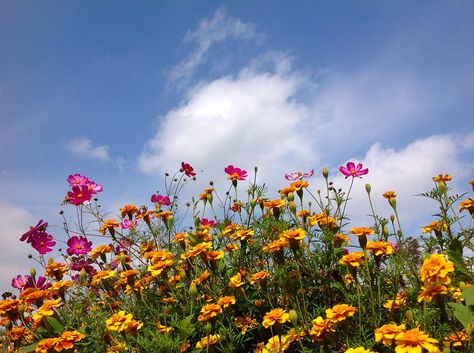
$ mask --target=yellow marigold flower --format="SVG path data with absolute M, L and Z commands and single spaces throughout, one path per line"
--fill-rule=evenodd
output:
M 433 221 L 432 223 L 422 228 L 422 232 L 423 234 L 435 231 L 440 231 L 438 232 L 445 231 L 448 229 L 448 225 L 444 222 L 440 221 Z
M 236 300 L 234 296 L 222 296 L 218 301 L 218 306 L 219 304 L 222 308 L 226 308 L 236 303 Z
M 186 259 L 197 256 L 203 252 L 205 252 L 212 247 L 212 243 L 210 242 L 203 242 L 193 246 L 189 247 L 188 252 L 185 252 L 187 253 L 181 255 L 181 259 Z
M 166 250 L 161 250 L 153 251 L 154 250 L 147 252 L 143 255 L 143 258 L 151 260 L 149 261 L 153 264 L 163 261 L 175 260 L 174 259 L 174 254 Z
M 389 255 L 393 253 L 393 247 L 391 243 L 382 241 L 368 241 L 366 247 L 367 251 L 371 252 L 376 256 Z
M 129 333 L 133 335 L 136 335 L 143 325 L 143 323 L 136 320 L 131 320 L 131 322 L 130 322 L 125 330 Z
M 174 329 L 173 328 L 165 325 L 162 325 L 161 322 L 158 321 L 156 324 L 157 327 L 159 332 L 163 334 L 165 334 L 170 332 Z
M 334 323 L 330 320 L 328 319 L 324 319 L 320 316 L 319 315 L 316 319 L 312 320 L 312 325 L 309 334 L 314 342 L 320 342 L 329 335 L 335 332 L 335 327 Z
M 18 312 L 18 308 L 21 303 L 21 301 L 16 299 L 8 299 L 4 300 L 0 300 L 0 317 L 2 316 L 6 317 L 9 313 L 14 315 Z
M 257 324 L 256 320 L 253 319 L 249 316 L 244 316 L 240 317 L 236 317 L 235 319 L 235 323 L 236 327 L 240 329 L 242 335 L 244 335 L 247 331 L 247 330 L 252 328 L 256 326 Z
M 360 265 L 365 261 L 366 255 L 362 252 L 354 252 L 347 254 L 342 256 L 342 257 L 339 261 L 340 264 L 344 265 L 348 265 L 354 267 L 356 267 Z
M 278 251 L 284 248 L 289 246 L 289 242 L 284 239 L 279 239 L 275 240 L 271 243 L 262 247 L 262 251 L 265 252 L 273 253 Z
M 396 353 L 421 353 L 422 349 L 426 349 L 430 353 L 440 352 L 436 345 L 438 341 L 429 337 L 427 334 L 417 328 L 411 330 L 402 332 L 396 335 L 395 340 L 396 347 L 395 350 Z
M 460 202 L 459 207 L 460 211 L 467 210 L 471 213 L 473 213 L 474 211 L 474 199 L 468 198 L 470 199 L 465 200 Z
M 97 285 L 100 284 L 101 281 L 110 278 L 115 277 L 116 273 L 114 270 L 100 270 L 102 271 L 98 271 L 92 278 L 91 284 L 93 285 Z
M 399 333 L 403 332 L 407 329 L 406 328 L 404 324 L 399 325 L 391 324 L 388 324 L 384 325 L 379 328 L 375 329 L 375 341 L 389 346 L 393 343 L 395 338 Z
M 340 246 L 344 243 L 349 242 L 350 238 L 347 236 L 341 233 L 338 233 L 334 235 L 334 237 L 333 241 L 336 246 Z
M 126 204 L 128 205 L 125 205 L 121 208 L 120 209 L 121 216 L 123 219 L 126 215 L 127 216 L 130 218 L 132 218 L 134 214 L 138 212 L 138 208 L 135 205 L 131 204 Z
M 336 305 L 329 309 L 326 309 L 326 315 L 327 319 L 334 323 L 338 322 L 343 321 L 349 317 L 353 316 L 354 314 L 357 310 L 355 307 L 345 304 L 338 304 L 340 305 Z
M 222 230 L 222 234 L 225 235 L 232 233 L 240 229 L 241 229 L 240 225 L 235 224 L 231 223 L 227 225 L 226 225 L 224 229 Z
M 451 281 L 448 275 L 449 272 L 454 272 L 454 263 L 446 261 L 446 258 L 444 254 L 432 254 L 428 259 L 424 260 L 423 264 L 420 269 L 420 276 L 421 280 L 425 283 L 432 283 L 437 282 L 441 284 L 449 284 Z
M 68 270 L 68 266 L 64 263 L 52 262 L 52 263 L 48 264 L 45 271 L 45 275 L 48 277 L 53 278 L 57 278 L 59 281 Z
M 278 191 L 282 195 L 287 195 L 297 190 L 292 186 L 291 185 L 289 186 L 284 188 Z
M 295 240 L 302 240 L 305 238 L 306 234 L 304 230 L 302 229 L 295 229 L 293 230 L 287 230 L 279 234 L 279 238 L 282 239 L 284 239 L 288 241 Z
M 75 330 L 73 331 L 64 331 L 61 336 L 64 340 L 71 342 L 77 342 L 83 339 L 85 336 L 81 333 Z
M 206 281 L 207 280 L 209 276 L 209 273 L 206 269 L 198 278 L 193 281 L 193 283 L 197 285 L 202 283 Z
M 245 241 L 254 235 L 254 230 L 252 229 L 240 229 L 231 235 L 231 236 L 233 240 L 236 240 Z
M 99 230 L 104 236 L 107 230 L 109 230 L 109 231 L 112 235 L 115 234 L 114 228 L 119 228 L 120 226 L 119 222 L 114 219 L 106 219 L 100 228 Z
M 220 340 L 220 335 L 216 334 L 214 335 L 210 335 L 203 338 L 196 344 L 196 348 L 201 349 L 203 349 L 209 346 L 212 346 L 217 344 Z
M 471 337 L 467 335 L 465 331 L 460 331 L 458 332 L 454 332 L 449 335 L 444 339 L 443 344 L 444 346 L 451 347 L 457 349 L 463 348 L 462 347 L 462 345 L 470 341 Z
M 274 199 L 276 200 L 268 201 L 264 202 L 264 207 L 269 209 L 278 208 L 282 208 L 285 206 L 286 202 L 284 199 Z
M 406 293 L 397 293 L 394 300 L 387 300 L 387 301 L 383 306 L 391 312 L 393 312 L 402 308 L 406 303 Z
M 65 291 L 68 288 L 72 286 L 73 286 L 74 283 L 73 282 L 69 280 L 70 281 L 58 281 L 53 283 L 52 286 L 47 289 L 48 292 L 52 294 L 57 294 L 57 293 Z
M 309 183 L 303 180 L 299 180 L 290 184 L 290 187 L 293 187 L 296 191 L 300 190 L 309 186 Z
M 452 177 L 450 175 L 446 174 L 440 174 L 432 178 L 433 181 L 438 183 L 441 182 L 451 181 L 452 179 Z
M 347 349 L 344 353 L 376 353 L 372 351 L 363 347 L 358 347 L 356 348 L 351 348 Z
M 270 273 L 266 271 L 259 271 L 251 276 L 250 281 L 251 284 L 255 284 L 258 281 L 262 281 L 269 277 L 270 275 Z
M 263 320 L 262 325 L 266 328 L 275 324 L 276 323 L 280 323 L 282 324 L 288 321 L 289 321 L 289 315 L 286 311 L 286 310 L 280 308 L 276 308 L 266 313 L 264 316 Z
M 237 288 L 243 285 L 244 283 L 242 280 L 242 275 L 239 273 L 237 273 L 237 274 L 230 278 L 229 285 L 229 286 L 233 288 Z
M 396 193 L 393 191 L 388 191 L 384 192 L 382 196 L 387 199 L 394 198 L 396 197 Z
M 209 251 L 205 254 L 207 255 L 207 259 L 211 261 L 216 261 L 223 258 L 225 253 L 222 251 L 214 250 L 216 251 Z
M 280 353 L 285 351 L 289 346 L 291 342 L 287 335 L 281 336 L 277 335 L 270 338 L 267 343 L 262 349 L 262 353 Z
M 421 291 L 417 298 L 418 302 L 424 301 L 425 302 L 431 302 L 433 298 L 434 297 L 440 295 L 449 293 L 448 292 L 448 290 L 446 286 L 441 284 L 431 284 L 429 283 L 424 286 L 421 287 Z
M 353 282 L 354 284 L 355 280 L 353 276 L 349 273 L 345 275 L 343 279 L 346 286 L 347 287 L 349 287 Z
M 297 212 L 297 216 L 300 218 L 304 218 L 309 216 L 310 214 L 311 213 L 307 210 L 303 210 L 305 209 L 301 210 Z
M 221 313 L 222 313 L 222 309 L 221 305 L 217 304 L 207 304 L 202 307 L 201 311 L 201 315 L 198 316 L 198 320 L 201 321 L 206 322 L 210 320 L 211 318 L 216 316 Z
M 128 325 L 132 322 L 133 316 L 132 314 L 128 314 L 127 315 L 125 311 L 119 311 L 118 313 L 114 315 L 110 318 L 106 320 L 106 326 L 109 331 L 121 332 L 127 329 Z
M 366 235 L 364 236 L 375 234 L 374 230 L 372 228 L 366 227 L 354 227 L 350 228 L 350 233 L 351 233 L 356 236 L 360 237 Z
M 46 353 L 51 352 L 54 348 L 54 351 L 59 352 L 63 350 L 64 349 L 68 349 L 73 347 L 73 344 L 61 338 L 46 338 L 42 340 L 41 340 L 36 347 L 35 353 Z
M 55 313 L 53 309 L 57 308 L 62 305 L 61 304 L 61 300 L 59 297 L 58 299 L 46 301 L 42 306 L 38 308 L 37 314 L 43 316 L 51 316 Z
M 103 244 L 92 250 L 90 254 L 93 259 L 95 259 L 101 255 L 104 255 L 112 251 L 112 247 L 109 245 Z
M 337 226 L 337 224 L 336 220 L 332 217 L 328 216 L 326 213 L 322 212 L 321 213 L 317 213 L 313 215 L 308 217 L 307 222 L 308 226 L 311 227 L 315 225 L 319 225 L 320 227 L 325 226 L 332 228 L 336 226 Z

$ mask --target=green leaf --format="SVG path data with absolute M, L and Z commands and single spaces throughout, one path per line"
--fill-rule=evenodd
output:
M 64 327 L 56 318 L 52 317 L 47 317 L 46 319 L 47 323 L 51 326 L 55 334 L 60 334 L 64 331 Z
M 466 305 L 469 306 L 474 305 L 474 286 L 472 286 L 464 289 L 461 296 L 465 301 Z
M 450 260 L 454 263 L 456 270 L 457 271 L 462 274 L 466 277 L 468 278 L 472 278 L 472 276 L 468 269 L 466 267 L 462 258 L 462 256 L 459 256 L 459 254 L 457 250 L 453 251 L 452 250 L 448 250 L 448 255 Z
M 18 350 L 21 352 L 32 352 L 36 350 L 37 343 L 32 343 L 34 344 L 31 344 L 27 346 L 22 347 Z
M 470 311 L 468 307 L 460 303 L 449 303 L 449 307 L 450 305 L 454 310 L 454 315 L 458 321 L 462 322 L 461 323 L 464 327 L 468 327 L 471 323 L 474 323 L 474 314 Z

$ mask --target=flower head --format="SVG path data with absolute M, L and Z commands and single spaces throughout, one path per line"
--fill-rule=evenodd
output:
M 368 168 L 362 170 L 363 166 L 360 162 L 356 167 L 354 162 L 347 162 L 346 167 L 342 166 L 339 169 L 342 174 L 347 178 L 350 176 L 354 178 L 357 177 L 361 178 L 361 176 L 367 174 L 368 172 Z
M 245 180 L 247 177 L 247 171 L 243 170 L 239 168 L 234 167 L 233 165 L 228 165 L 224 170 L 229 176 L 228 175 L 228 179 L 233 181 L 240 180 Z
M 422 349 L 426 349 L 429 353 L 440 352 L 436 345 L 438 341 L 429 337 L 427 334 L 419 330 L 419 327 L 411 330 L 402 332 L 396 335 L 395 340 L 396 347 L 395 350 L 396 353 L 421 353 Z
M 197 174 L 194 172 L 194 168 L 188 163 L 182 162 L 181 165 L 181 171 L 185 173 L 186 176 L 191 177 L 193 177 Z
M 86 176 L 83 176 L 79 174 L 68 175 L 67 181 L 70 185 L 71 186 L 79 186 L 88 185 L 86 184 L 90 181 L 89 180 Z
M 67 243 L 68 247 L 67 251 L 68 255 L 78 255 L 87 254 L 92 248 L 92 242 L 87 240 L 85 237 L 80 236 L 72 236 L 72 237 L 68 239 Z
M 304 178 L 308 178 L 314 175 L 314 171 L 312 168 L 312 170 L 306 173 L 300 171 L 287 174 L 285 174 L 285 176 L 286 180 L 290 181 L 294 181 L 303 179 Z
M 73 186 L 71 192 L 70 190 L 67 194 L 67 201 L 72 204 L 77 206 L 78 205 L 86 205 L 90 204 L 90 200 L 92 197 L 93 193 L 86 184 L 81 186 Z
M 41 220 L 39 220 L 36 226 L 30 226 L 30 229 L 25 233 L 21 236 L 20 241 L 27 241 L 27 243 L 31 243 L 38 235 L 40 233 L 45 232 L 46 228 L 48 227 L 48 223 L 47 222 L 43 222 L 42 218 Z
M 266 328 L 270 327 L 276 323 L 281 323 L 281 324 L 286 322 L 289 321 L 289 315 L 286 311 L 286 310 L 280 308 L 276 308 L 266 313 L 263 320 L 262 325 Z
M 395 338 L 396 335 L 400 333 L 405 331 L 406 328 L 404 324 L 399 325 L 393 324 L 388 324 L 384 325 L 379 328 L 375 329 L 375 341 L 377 342 L 381 342 L 382 344 L 390 346 L 393 342 Z
M 151 202 L 152 202 L 159 205 L 169 206 L 171 203 L 170 198 L 167 196 L 165 196 L 157 194 L 153 194 L 151 197 Z

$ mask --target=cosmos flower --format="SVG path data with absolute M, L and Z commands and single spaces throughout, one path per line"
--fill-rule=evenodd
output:
M 224 170 L 229 176 L 228 175 L 228 179 L 233 181 L 240 180 L 245 180 L 247 177 L 247 171 L 243 170 L 239 168 L 234 167 L 233 165 L 228 165 Z
M 30 226 L 30 229 L 25 233 L 21 236 L 20 241 L 27 241 L 27 243 L 31 243 L 38 235 L 40 233 L 45 232 L 46 228 L 48 227 L 48 223 L 47 222 L 43 222 L 42 218 L 41 220 L 39 220 L 36 226 Z
M 194 168 L 188 163 L 182 162 L 181 165 L 181 171 L 185 173 L 186 176 L 191 177 L 193 177 L 197 174 L 194 172 Z
M 68 247 L 67 252 L 68 255 L 77 255 L 86 254 L 91 251 L 92 247 L 92 242 L 87 240 L 85 237 L 80 236 L 72 236 L 72 237 L 68 239 L 67 243 Z
M 361 178 L 361 176 L 367 174 L 368 172 L 368 168 L 362 170 L 363 166 L 360 162 L 356 167 L 354 162 L 347 162 L 346 167 L 342 166 L 339 169 L 342 174 L 346 176 L 344 177 L 347 178 L 350 176 L 354 177 L 353 178 L 357 177 Z
M 41 255 L 43 255 L 51 251 L 53 246 L 57 244 L 56 243 L 51 235 L 45 232 L 42 232 L 38 234 L 36 238 L 32 240 L 31 245 L 34 249 L 38 251 Z
M 88 185 L 86 184 L 90 181 L 89 180 L 86 176 L 83 176 L 79 174 L 73 174 L 68 176 L 67 181 L 72 187 L 75 186 L 79 186 Z
M 153 194 L 151 197 L 151 202 L 152 202 L 161 206 L 161 205 L 168 206 L 172 203 L 171 202 L 168 196 L 165 196 L 157 194 Z
M 93 193 L 86 184 L 81 186 L 73 186 L 71 192 L 70 190 L 67 194 L 67 200 L 72 204 L 77 206 L 78 205 L 86 205 L 90 204 L 90 200 L 92 197 Z
M 314 171 L 312 168 L 312 170 L 306 173 L 302 172 L 293 172 L 285 175 L 286 180 L 290 181 L 294 181 L 303 179 L 304 178 L 308 178 L 314 175 Z

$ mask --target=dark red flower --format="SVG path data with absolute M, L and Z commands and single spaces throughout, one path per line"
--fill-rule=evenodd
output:
M 197 174 L 194 172 L 194 168 L 188 163 L 182 162 L 181 164 L 181 168 L 182 172 L 184 172 L 186 176 L 191 177 L 193 177 Z

